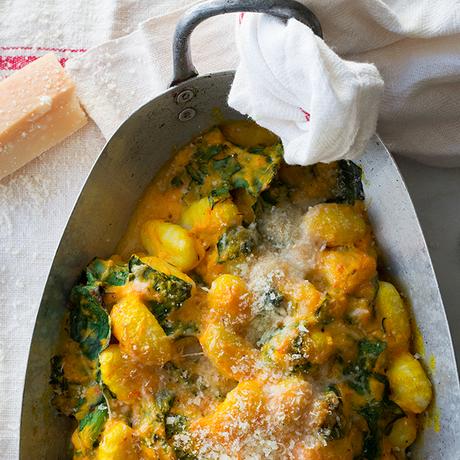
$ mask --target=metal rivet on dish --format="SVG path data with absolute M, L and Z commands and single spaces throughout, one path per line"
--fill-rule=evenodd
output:
M 176 98 L 176 102 L 179 103 L 184 103 L 190 101 L 194 96 L 194 92 L 190 89 L 186 89 L 177 94 Z
M 178 115 L 178 119 L 181 121 L 188 121 L 195 117 L 196 113 L 196 110 L 192 108 L 184 108 Z

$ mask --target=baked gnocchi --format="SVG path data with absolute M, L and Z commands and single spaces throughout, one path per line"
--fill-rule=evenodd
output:
M 112 459 L 208 460 L 305 459 L 404 459 L 408 448 L 416 440 L 420 417 L 432 401 L 432 386 L 421 361 L 414 355 L 411 319 L 408 307 L 395 286 L 380 274 L 375 240 L 366 214 L 360 168 L 349 160 L 303 167 L 284 164 L 281 146 L 274 135 L 248 122 L 236 122 L 213 128 L 180 150 L 153 180 L 139 204 L 114 257 L 92 260 L 72 292 L 62 352 L 52 360 L 51 381 L 56 409 L 77 421 L 71 441 L 75 460 Z

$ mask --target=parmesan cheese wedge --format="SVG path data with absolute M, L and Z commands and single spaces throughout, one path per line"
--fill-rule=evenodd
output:
M 87 120 L 86 116 L 80 105 L 76 95 L 75 84 L 65 72 L 55 55 L 50 53 L 31 63 L 8 78 L 0 82 L 0 179 L 8 175 L 67 137 L 86 124 Z

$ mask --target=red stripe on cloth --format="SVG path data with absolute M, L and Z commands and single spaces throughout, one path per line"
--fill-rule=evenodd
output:
M 303 108 L 299 107 L 300 110 L 303 114 L 307 123 L 310 122 L 310 116 L 311 116 L 309 112 L 305 111 Z
M 12 71 L 19 70 L 31 62 L 39 58 L 41 56 L 0 56 L 0 71 L 4 70 Z M 63 67 L 68 58 L 59 58 L 59 62 Z
M 67 52 L 75 53 L 80 52 L 86 52 L 86 49 L 82 48 L 78 49 L 66 48 L 44 47 L 21 46 L 20 46 L 1 46 L 0 49 L 5 50 L 26 50 L 47 51 L 51 51 L 64 53 Z
M 0 56 L 0 70 L 18 70 L 22 68 L 29 63 L 37 59 L 39 56 Z

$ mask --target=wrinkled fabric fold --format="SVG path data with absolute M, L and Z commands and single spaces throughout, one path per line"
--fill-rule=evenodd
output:
M 341 159 L 354 159 L 362 154 L 370 138 L 375 133 L 379 104 L 383 91 L 383 82 L 376 67 L 371 64 L 353 62 L 342 59 L 306 26 L 293 19 L 286 23 L 269 15 L 247 14 L 238 20 L 236 35 L 240 60 L 229 96 L 229 105 L 252 118 L 261 125 L 279 135 L 283 143 L 285 160 L 291 164 L 307 165 L 319 162 L 328 162 Z

